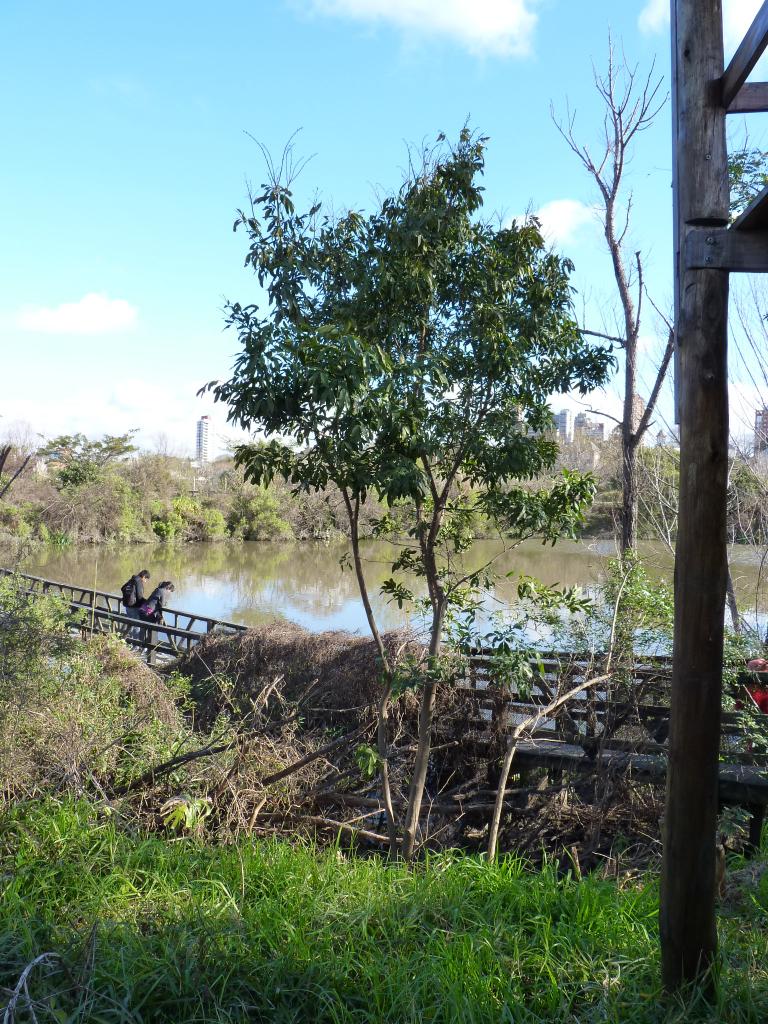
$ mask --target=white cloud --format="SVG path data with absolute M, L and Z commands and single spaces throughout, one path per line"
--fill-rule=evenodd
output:
M 132 327 L 137 320 L 137 310 L 126 300 L 110 298 L 104 294 L 89 293 L 77 302 L 65 303 L 55 307 L 34 307 L 20 310 L 16 318 L 16 325 L 25 331 L 49 334 L 82 334 L 91 335 L 118 332 Z
M 761 0 L 725 0 L 723 10 L 724 40 L 726 55 L 726 60 L 733 53 L 744 37 L 752 22 L 761 4 Z
M 725 53 L 728 60 L 744 37 L 752 22 L 763 0 L 723 0 L 723 24 Z M 638 28 L 645 34 L 660 33 L 668 29 L 670 20 L 670 0 L 647 0 L 638 17 Z
M 596 219 L 596 212 L 594 208 L 574 199 L 564 198 L 550 201 L 538 209 L 534 215 L 540 220 L 542 232 L 548 243 L 561 245 L 573 242 L 577 233 L 584 225 L 594 223 Z
M 245 434 L 226 423 L 226 409 L 208 397 L 198 398 L 195 393 L 201 382 L 196 378 L 183 379 L 126 377 L 107 385 L 97 372 L 92 372 L 77 390 L 60 388 L 56 379 L 47 380 L 32 396 L 18 389 L 15 394 L 0 395 L 0 438 L 19 422 L 31 424 L 30 433 L 47 437 L 80 432 L 93 439 L 105 434 L 118 435 L 138 427 L 137 442 L 141 447 L 152 448 L 159 435 L 165 435 L 170 448 L 180 454 L 191 455 L 194 451 L 196 422 L 203 413 L 212 417 L 211 449 L 214 456 L 224 450 L 226 438 L 245 439 Z
M 514 222 L 522 224 L 532 215 L 539 220 L 544 238 L 551 245 L 563 245 L 573 243 L 580 230 L 585 226 L 599 224 L 599 213 L 596 207 L 590 206 L 572 198 L 562 198 L 549 201 L 536 210 L 510 219 L 507 224 Z
M 638 18 L 638 24 L 640 31 L 646 34 L 651 34 L 660 32 L 669 24 L 670 8 L 669 0 L 647 0 L 646 4 L 643 8 Z
M 389 22 L 408 34 L 445 36 L 459 42 L 475 54 L 489 53 L 499 56 L 523 56 L 529 53 L 537 16 L 531 8 L 539 0 L 311 0 L 313 9 L 322 14 L 346 17 L 369 22 Z

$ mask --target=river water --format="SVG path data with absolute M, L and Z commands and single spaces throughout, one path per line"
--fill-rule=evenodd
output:
M 334 629 L 365 632 L 367 628 L 353 572 L 340 570 L 340 560 L 348 548 L 342 543 L 309 543 L 225 542 L 216 544 L 108 546 L 40 549 L 25 557 L 20 567 L 24 572 L 62 582 L 113 592 L 133 573 L 148 568 L 154 583 L 170 578 L 176 585 L 173 607 L 254 626 L 282 616 L 315 631 Z M 587 543 L 560 542 L 554 547 L 531 541 L 503 554 L 498 543 L 478 541 L 468 554 L 468 567 L 475 568 L 495 557 L 494 570 L 503 577 L 510 572 L 531 575 L 545 583 L 594 589 L 615 549 L 611 541 L 600 540 Z M 370 542 L 364 547 L 372 600 L 381 628 L 391 629 L 409 622 L 409 613 L 379 596 L 380 582 L 388 576 L 394 548 L 382 542 Z M 732 569 L 741 605 L 762 621 L 766 616 L 768 594 L 762 594 L 756 602 L 763 552 L 740 546 L 732 552 Z M 661 545 L 644 544 L 640 553 L 652 575 L 671 580 L 673 558 Z M 490 611 L 512 608 L 517 597 L 514 578 L 502 578 L 486 603 Z M 0 565 L 12 565 L 12 552 L 0 550 Z

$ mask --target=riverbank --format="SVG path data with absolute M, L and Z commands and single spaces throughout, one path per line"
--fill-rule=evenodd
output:
M 431 782 L 433 805 L 453 799 L 457 777 L 473 781 L 451 818 L 466 817 L 472 800 L 479 802 L 459 849 L 434 808 L 424 820 L 430 836 L 413 868 L 384 860 L 376 780 L 373 718 L 381 683 L 373 644 L 359 637 L 319 636 L 281 627 L 205 639 L 194 665 L 158 677 L 112 636 L 85 640 L 73 634 L 67 608 L 50 595 L 31 601 L 7 579 L 0 582 L 0 644 L 3 684 L 0 700 L 0 878 L 0 985 L 15 1019 L 57 1020 L 166 1021 L 312 1020 L 332 1022 L 638 1021 L 679 1021 L 702 1008 L 698 996 L 662 1011 L 658 978 L 658 795 L 643 786 L 627 820 L 603 813 L 598 844 L 577 785 L 569 784 L 567 801 L 536 785 L 518 792 L 539 803 L 528 816 L 513 808 L 502 834 L 502 850 L 531 850 L 528 862 L 514 855 L 489 864 L 470 851 L 482 848 L 488 813 L 482 790 L 494 755 L 452 741 L 468 731 L 467 706 L 447 687 L 439 688 Z M 748 867 L 732 854 L 720 925 L 723 954 L 723 997 L 705 1020 L 757 1022 L 768 1012 L 767 940 L 768 894 L 762 863 Z M 398 811 L 405 797 L 418 701 L 406 691 L 392 707 L 390 769 Z

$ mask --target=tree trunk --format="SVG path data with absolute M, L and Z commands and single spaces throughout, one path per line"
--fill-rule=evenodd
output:
M 726 596 L 734 633 L 740 636 L 741 632 L 741 622 L 738 610 L 738 605 L 730 567 L 728 565 L 726 587 Z
M 409 792 L 409 803 L 403 839 L 402 852 L 404 860 L 410 861 L 413 855 L 427 775 L 431 744 L 431 736 L 437 685 L 435 681 L 428 679 L 424 684 L 419 712 L 418 735 L 418 742 L 413 775 Z M 429 653 L 430 669 L 434 660 L 439 656 L 445 611 L 444 595 L 440 594 L 431 633 Z
M 388 720 L 393 684 L 393 675 L 394 667 L 390 662 L 379 631 L 369 597 L 360 553 L 359 532 L 359 499 L 352 500 L 347 491 L 343 489 L 342 493 L 348 517 L 353 558 L 358 587 L 370 630 L 381 660 L 384 683 L 384 690 L 379 702 L 377 716 L 377 751 L 382 792 L 382 798 L 387 816 L 387 828 L 390 847 L 390 855 L 394 856 L 397 849 L 397 824 L 394 813 L 389 774 L 388 753 Z
M 436 695 L 436 683 L 432 681 L 426 683 L 423 690 L 419 714 L 417 751 L 409 794 L 409 803 L 402 848 L 403 859 L 410 861 L 413 855 L 426 782 L 431 743 L 431 734 Z
M 620 550 L 622 557 L 637 546 L 637 513 L 638 503 L 637 480 L 637 444 L 633 437 L 628 441 L 623 438 L 622 449 L 622 498 L 621 539 Z
M 727 567 L 728 394 L 727 389 L 727 331 L 728 273 L 720 270 L 686 270 L 681 257 L 689 225 L 728 223 L 729 195 L 724 113 L 716 87 L 723 68 L 722 13 L 720 0 L 675 0 L 673 7 L 673 88 L 675 233 L 676 241 L 676 322 L 680 369 L 679 383 L 681 440 L 679 524 L 675 568 L 675 617 L 665 829 L 661 885 L 660 926 L 663 982 L 671 992 L 692 981 L 703 981 L 712 994 L 717 943 L 715 912 L 716 836 L 724 617 Z

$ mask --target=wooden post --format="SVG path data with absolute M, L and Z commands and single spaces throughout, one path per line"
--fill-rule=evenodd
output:
M 728 272 L 720 269 L 684 269 L 685 234 L 695 226 L 722 226 L 728 223 L 729 190 L 724 111 L 720 87 L 723 65 L 721 0 L 672 0 L 674 189 L 676 220 L 676 271 L 679 275 L 675 316 L 680 373 L 679 387 L 681 436 L 679 524 L 675 566 L 675 612 L 670 733 L 660 917 L 663 981 L 668 991 L 701 977 L 713 965 L 717 948 L 715 915 L 716 837 L 724 611 L 726 584 L 726 496 L 728 443 L 727 346 Z

